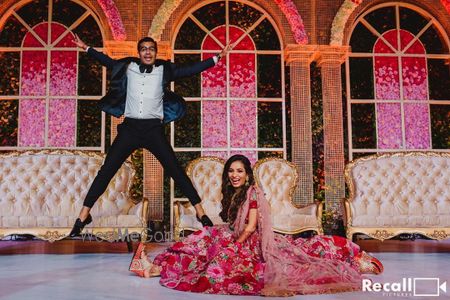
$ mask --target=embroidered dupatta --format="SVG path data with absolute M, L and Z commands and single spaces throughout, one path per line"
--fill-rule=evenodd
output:
M 255 199 L 258 203 L 258 230 L 261 238 L 260 243 L 264 261 L 265 261 L 264 280 L 264 288 L 260 294 L 267 296 L 291 296 L 297 294 L 317 294 L 353 291 L 361 289 L 361 275 L 348 264 L 342 261 L 323 258 L 319 258 L 310 256 L 299 247 L 292 244 L 284 236 L 273 233 L 270 209 L 269 204 L 261 190 L 255 186 L 251 186 L 247 193 L 247 199 L 240 208 L 234 226 L 234 232 L 236 239 L 242 233 L 246 226 L 245 219 L 248 214 L 250 201 Z

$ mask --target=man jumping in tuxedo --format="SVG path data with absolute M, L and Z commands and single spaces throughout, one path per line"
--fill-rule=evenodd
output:
M 83 206 L 70 234 L 71 237 L 79 235 L 85 226 L 93 221 L 89 212 L 96 201 L 103 194 L 112 178 L 130 154 L 138 148 L 144 148 L 150 151 L 159 161 L 165 170 L 175 181 L 194 207 L 198 217 L 203 226 L 213 226 L 212 222 L 205 213 L 200 203 L 201 199 L 184 171 L 179 164 L 172 148 L 164 135 L 163 124 L 180 119 L 185 114 L 185 104 L 183 98 L 170 91 L 169 87 L 170 82 L 180 78 L 194 75 L 214 66 L 229 50 L 229 46 L 225 47 L 220 54 L 186 67 L 180 67 L 168 61 L 156 59 L 157 49 L 157 43 L 151 37 L 144 37 L 138 42 L 137 47 L 139 58 L 133 57 L 127 57 L 116 60 L 87 46 L 77 35 L 73 42 L 101 64 L 111 70 L 111 77 L 109 90 L 99 103 L 102 110 L 116 117 L 125 116 L 124 120 L 118 127 L 118 133 L 109 150 L 103 164 L 93 182 L 84 200 Z

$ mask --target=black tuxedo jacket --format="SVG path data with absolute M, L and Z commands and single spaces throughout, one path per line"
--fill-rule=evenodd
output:
M 126 74 L 129 63 L 134 62 L 139 63 L 139 59 L 135 57 L 127 57 L 116 60 L 90 47 L 87 52 L 89 56 L 95 59 L 101 64 L 111 70 L 110 85 L 106 94 L 99 102 L 100 108 L 104 111 L 116 117 L 119 117 L 124 114 L 127 88 L 127 76 Z M 163 99 L 164 123 L 168 123 L 177 120 L 183 117 L 186 111 L 186 107 L 185 100 L 180 96 L 171 91 L 169 86 L 171 81 L 181 78 L 191 76 L 201 72 L 215 65 L 213 58 L 210 58 L 191 65 L 180 67 L 169 61 L 161 60 L 156 60 L 155 66 L 164 65 L 162 85 L 164 93 Z

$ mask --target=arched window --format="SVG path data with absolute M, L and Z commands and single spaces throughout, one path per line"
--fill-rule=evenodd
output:
M 70 148 L 100 150 L 104 149 L 104 139 L 101 134 L 105 122 L 96 102 L 101 97 L 104 86 L 102 67 L 90 59 L 84 51 L 77 49 L 73 43 L 74 34 L 78 34 L 88 44 L 95 47 L 103 47 L 103 38 L 95 15 L 83 4 L 67 0 L 35 0 L 16 4 L 2 19 L 0 35 L 0 66 L 4 71 L 0 77 L 0 149 L 57 148 Z
M 418 8 L 404 4 L 385 4 L 363 13 L 356 21 L 350 40 L 352 50 L 347 65 L 349 75 L 347 88 L 348 102 L 350 159 L 361 154 L 405 150 L 441 150 L 450 149 L 450 102 L 449 41 L 441 27 L 433 17 Z
M 268 156 L 286 157 L 286 143 L 283 53 L 279 35 L 269 15 L 251 2 L 227 1 L 210 2 L 206 5 L 199 5 L 188 12 L 180 24 L 173 46 L 175 63 L 188 63 L 205 59 L 219 53 L 224 46 L 230 42 L 235 45 L 227 57 L 222 58 L 218 65 L 204 72 L 200 75 L 176 82 L 174 86 L 175 91 L 185 97 L 188 103 L 187 115 L 183 119 L 172 126 L 172 143 L 179 159 L 185 163 L 199 156 L 211 155 L 226 158 L 233 154 L 240 153 L 248 156 L 252 162 Z

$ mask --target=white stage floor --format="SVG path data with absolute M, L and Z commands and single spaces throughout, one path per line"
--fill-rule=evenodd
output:
M 0 256 L 0 299 L 109 299 L 152 299 L 156 300 L 163 299 L 185 300 L 190 299 L 269 299 L 261 297 L 210 295 L 181 292 L 168 289 L 159 285 L 159 278 L 144 279 L 135 276 L 127 271 L 132 254 L 99 254 L 33 255 L 6 255 Z M 439 278 L 441 286 L 447 280 L 447 292 L 440 291 L 440 296 L 424 296 L 420 297 L 407 293 L 388 294 L 381 292 L 362 292 L 309 296 L 296 296 L 288 299 L 450 299 L 450 253 L 374 253 L 384 263 L 385 269 L 384 274 L 377 276 L 369 276 L 373 281 L 382 283 L 401 282 L 403 278 Z M 416 285 L 418 289 L 426 287 L 429 292 L 430 288 L 422 283 L 436 285 L 436 281 L 422 281 L 420 286 Z M 153 251 L 160 251 L 160 246 Z

